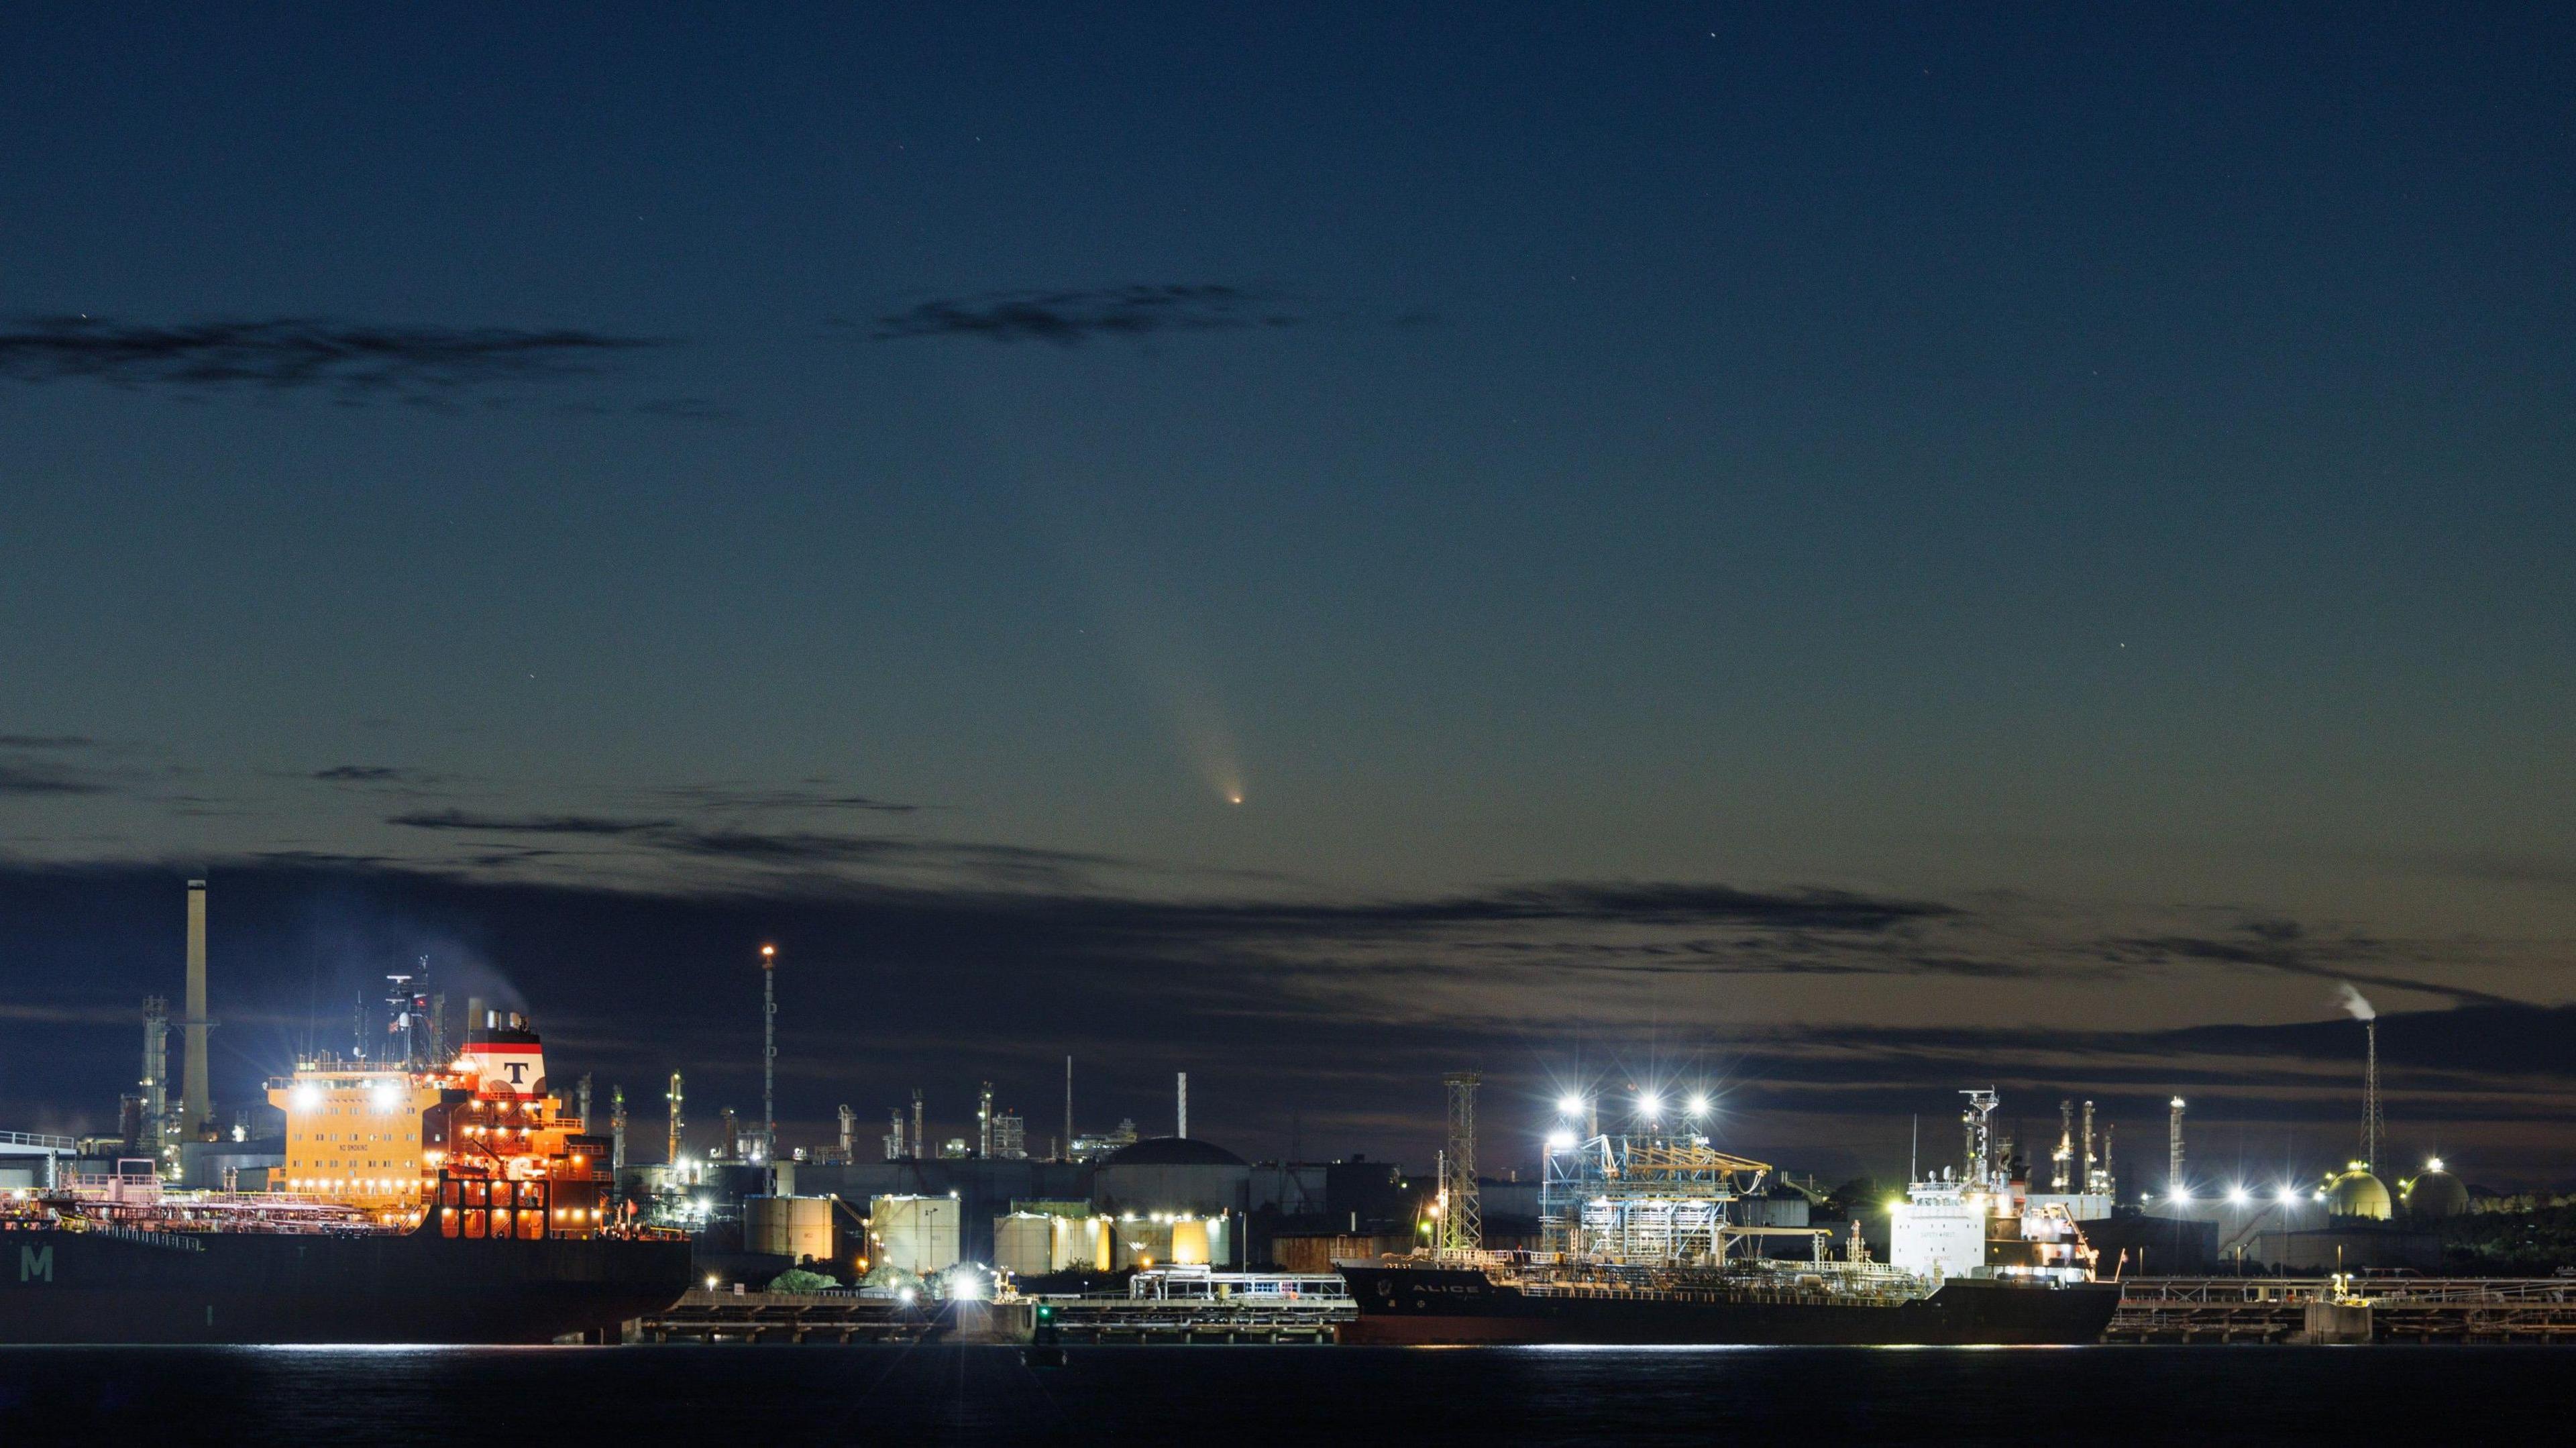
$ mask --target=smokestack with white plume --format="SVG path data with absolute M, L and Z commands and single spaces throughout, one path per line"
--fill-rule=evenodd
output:
M 2339 986 L 2341 1006 L 2355 1019 L 2366 1022 L 2375 1020 L 2376 1011 L 2369 1001 L 2351 984 L 2345 982 Z

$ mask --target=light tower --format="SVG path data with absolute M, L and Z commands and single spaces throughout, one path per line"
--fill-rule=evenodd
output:
M 764 989 L 764 1111 L 760 1158 L 765 1162 L 775 1158 L 774 1075 L 775 1056 L 775 1020 L 774 971 L 776 952 L 775 945 L 765 944 L 761 949 Z
M 1443 1172 L 1442 1193 L 1447 1202 L 1439 1223 L 1439 1246 L 1444 1250 L 1475 1251 L 1481 1247 L 1481 1213 L 1475 1157 L 1475 1097 L 1481 1075 L 1474 1072 L 1452 1072 L 1443 1077 L 1447 1095 L 1448 1140 L 1442 1163 Z
M 666 1162 L 676 1170 L 681 1159 L 685 1123 L 683 1110 L 684 1098 L 682 1074 L 675 1071 L 670 1076 L 666 1097 L 668 1116 L 668 1129 Z
M 2183 1127 L 2186 1104 L 2184 1097 L 2176 1096 L 2170 1099 L 2168 1176 L 2166 1182 L 2169 1197 L 2177 1201 L 2182 1200 L 2186 1193 L 2184 1177 L 2184 1146 Z

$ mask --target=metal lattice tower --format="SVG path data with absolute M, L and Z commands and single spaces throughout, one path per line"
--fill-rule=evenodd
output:
M 2365 1021 L 2367 1046 L 2364 1113 L 2361 1142 L 2361 1158 L 2366 1169 L 2374 1172 L 2378 1169 L 2380 1150 L 2385 1128 L 2376 1056 L 2376 1023 L 2375 1019 Z
M 1443 1076 L 1447 1094 L 1448 1139 L 1441 1190 L 1447 1202 L 1439 1225 L 1439 1244 L 1443 1250 L 1478 1250 L 1481 1246 L 1481 1214 L 1475 1156 L 1475 1098 L 1481 1075 L 1474 1072 L 1455 1072 Z

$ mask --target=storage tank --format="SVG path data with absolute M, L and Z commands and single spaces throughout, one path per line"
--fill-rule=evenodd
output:
M 942 1271 L 961 1261 L 961 1207 L 957 1198 L 901 1195 L 871 1198 L 870 1217 L 875 1262 L 920 1275 Z
M 1170 1224 L 1179 1217 L 1212 1222 L 1221 1218 L 1241 1218 L 1248 1210 L 1251 1169 L 1235 1154 L 1200 1139 L 1153 1138 L 1125 1147 L 1105 1159 L 1094 1179 L 1094 1201 L 1101 1209 L 1119 1216 L 1119 1261 L 1149 1255 L 1158 1263 L 1171 1261 Z M 1232 1267 L 1234 1242 L 1212 1232 L 1196 1250 L 1213 1254 L 1212 1265 Z M 1130 1216 L 1158 1230 L 1139 1234 Z
M 2331 1178 L 2325 1188 L 2326 1209 L 2330 1217 L 2385 1221 L 2393 1216 L 2392 1199 L 2384 1183 L 2361 1162 L 2355 1161 L 2344 1171 Z
M 1171 1225 L 1168 1220 L 1158 1221 L 1150 1217 L 1123 1216 L 1114 1223 L 1113 1266 L 1120 1270 L 1170 1265 L 1171 1260 Z
M 991 1265 L 998 1270 L 1024 1277 L 1044 1276 L 1056 1270 L 1056 1245 L 1061 1219 L 1036 1213 L 1014 1213 L 994 1219 L 995 1255 Z
M 2423 1220 L 2443 1220 L 2467 1213 L 2470 1204 L 2468 1191 L 2459 1179 L 2447 1171 L 2439 1158 L 2434 1158 L 2424 1173 L 2407 1185 L 2403 1200 L 2409 1215 Z
M 1180 1219 L 1171 1223 L 1170 1265 L 1207 1266 L 1210 1262 L 1210 1238 L 1207 1223 L 1196 1219 Z
M 1114 1255 L 1114 1235 L 1111 1221 L 1098 1215 L 1078 1218 L 1056 1217 L 1054 1270 L 1101 1272 L 1111 1271 Z
M 814 1260 L 829 1263 L 836 1259 L 832 1199 L 826 1197 L 756 1196 L 745 1198 L 745 1240 L 750 1251 L 789 1257 L 790 1261 Z

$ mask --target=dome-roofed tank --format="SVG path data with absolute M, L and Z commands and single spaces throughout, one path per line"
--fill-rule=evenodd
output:
M 1145 1138 L 1112 1153 L 1103 1161 L 1106 1166 L 1203 1166 L 1242 1167 L 1247 1164 L 1236 1154 L 1205 1140 L 1174 1137 Z
M 2429 1162 L 2426 1170 L 2407 1185 L 2404 1200 L 2408 1213 L 2418 1219 L 2439 1220 L 2464 1215 L 2469 1209 L 2468 1191 L 2459 1179 L 2447 1171 L 2439 1157 Z
M 2330 1216 L 2368 1220 L 2389 1220 L 2393 1214 L 2391 1197 L 2386 1185 L 2361 1163 L 2355 1162 L 2327 1182 L 2324 1193 L 2326 1210 Z

